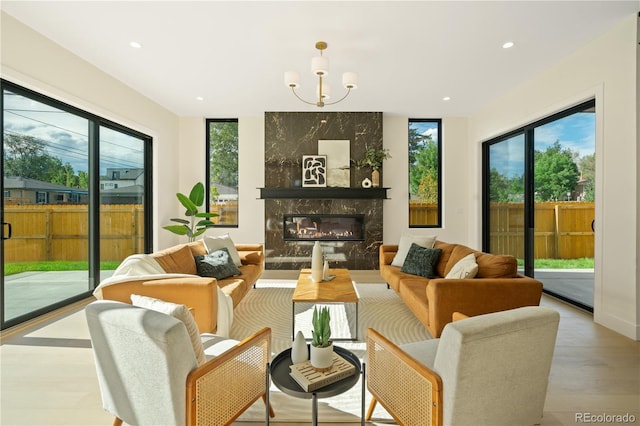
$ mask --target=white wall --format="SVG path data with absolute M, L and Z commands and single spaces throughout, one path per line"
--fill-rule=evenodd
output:
M 468 195 L 470 184 L 467 149 L 467 118 L 448 118 L 442 120 L 443 141 L 441 145 L 442 155 L 442 228 L 411 228 L 410 233 L 425 235 L 437 235 L 439 240 L 474 245 L 469 235 L 468 206 Z M 383 141 L 385 148 L 389 148 L 392 158 L 385 161 L 383 168 L 383 186 L 391 188 L 389 192 L 390 200 L 384 201 L 384 242 L 388 244 L 397 244 L 403 232 L 409 230 L 409 216 L 408 207 L 409 197 L 408 174 L 408 117 L 383 115 Z M 414 118 L 431 118 L 429 117 L 410 117 Z
M 640 336 L 638 309 L 639 298 L 638 289 L 639 272 L 637 268 L 638 254 L 638 120 L 636 39 L 637 19 L 634 14 L 609 32 L 496 101 L 469 119 L 469 155 L 476 160 L 470 175 L 480 179 L 481 142 L 550 114 L 567 108 L 589 98 L 596 98 L 596 176 L 595 259 L 596 263 L 594 313 L 595 321 L 637 340 Z M 469 196 L 470 210 L 476 213 L 472 227 L 480 237 L 480 182 Z
M 153 137 L 154 192 L 154 224 L 165 224 L 177 213 L 175 198 L 165 197 L 164 193 L 176 193 L 178 186 L 178 168 L 174 160 L 182 154 L 177 143 L 179 124 L 177 116 L 107 75 L 100 70 L 27 27 L 3 12 L 1 18 L 1 72 L 2 78 L 131 128 Z M 154 246 L 165 247 L 172 242 L 167 232 L 156 225 L 154 231 Z

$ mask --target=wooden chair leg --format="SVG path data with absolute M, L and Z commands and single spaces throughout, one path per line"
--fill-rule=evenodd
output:
M 367 421 L 371 419 L 373 412 L 377 404 L 377 401 L 375 397 L 373 397 L 370 403 L 365 419 Z
M 123 424 L 123 420 L 117 417 L 115 417 L 113 422 L 113 426 L 121 426 Z
M 275 415 L 275 413 L 273 409 L 271 404 L 269 402 L 269 415 L 270 417 L 274 417 Z M 265 404 L 267 403 L 266 400 L 266 395 L 264 394 L 263 393 L 262 398 Z

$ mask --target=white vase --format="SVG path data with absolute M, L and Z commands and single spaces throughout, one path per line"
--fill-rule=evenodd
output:
M 308 352 L 308 348 L 302 331 L 298 331 L 293 341 L 291 352 L 291 359 L 293 364 L 297 364 L 308 360 L 309 357 Z
M 311 267 L 311 273 L 312 281 L 317 282 L 322 281 L 323 273 L 323 250 L 318 241 L 316 241 L 313 248 L 312 252 Z
M 312 367 L 318 371 L 327 371 L 332 367 L 333 363 L 333 343 L 327 347 L 316 347 L 310 344 L 310 358 Z

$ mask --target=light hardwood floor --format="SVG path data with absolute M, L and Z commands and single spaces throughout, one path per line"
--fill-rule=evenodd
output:
M 83 302 L 32 322 L 26 326 L 7 331 L 3 334 L 0 349 L 0 424 L 4 426 L 13 425 L 110 425 L 113 419 L 102 410 L 92 358 L 87 356 L 90 347 L 89 338 L 83 322 Z M 576 416 L 621 415 L 635 415 L 635 424 L 640 424 L 640 344 L 594 323 L 591 315 L 544 295 L 541 305 L 552 307 L 560 312 L 561 318 L 542 425 L 577 425 Z M 379 277 L 372 271 L 361 274 L 357 280 L 361 282 L 380 282 Z M 280 278 L 296 279 L 294 274 Z M 256 424 L 238 423 L 247 426 Z M 285 424 L 272 422 L 276 426 Z

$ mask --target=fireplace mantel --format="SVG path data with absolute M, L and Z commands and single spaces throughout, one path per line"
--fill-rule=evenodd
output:
M 390 188 L 346 188 L 340 187 L 304 188 L 296 187 L 294 188 L 260 188 L 260 199 L 387 199 L 387 190 Z

